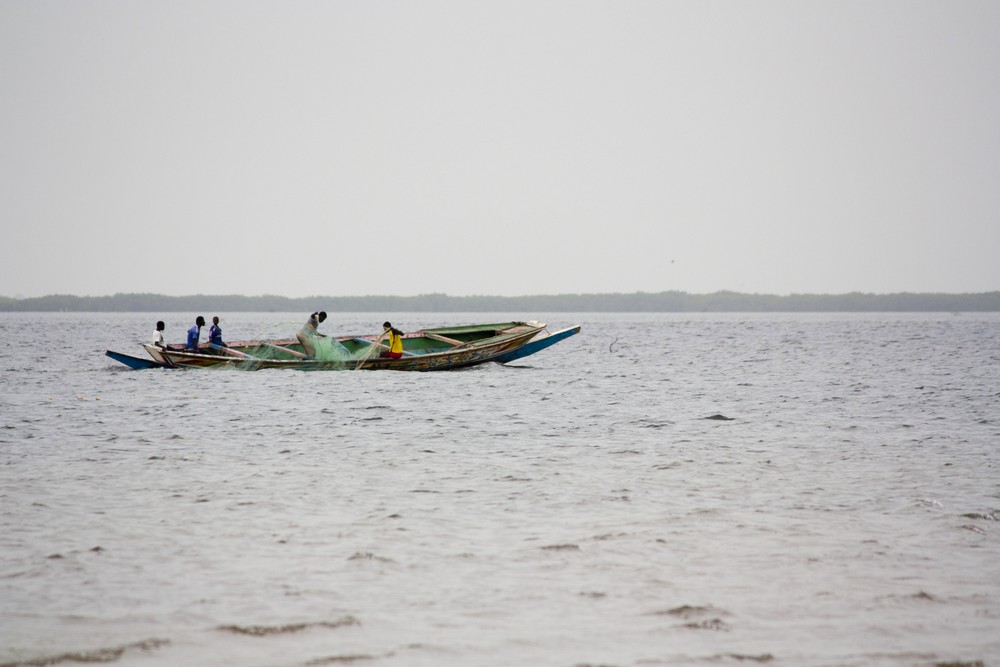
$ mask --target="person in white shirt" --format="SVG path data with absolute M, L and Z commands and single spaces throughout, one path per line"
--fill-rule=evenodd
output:
M 163 321 L 158 321 L 156 325 L 156 329 L 153 335 L 153 344 L 157 347 L 164 349 L 166 348 L 164 340 L 163 332 L 165 329 L 165 325 Z

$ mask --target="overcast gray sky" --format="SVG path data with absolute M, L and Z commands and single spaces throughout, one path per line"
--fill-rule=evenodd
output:
M 453 295 L 737 290 L 778 294 L 919 291 L 974 292 L 1000 289 L 1000 1 L 654 1 L 146 2 L 0 1 L 0 295 L 163 293 L 338 295 L 447 293 Z

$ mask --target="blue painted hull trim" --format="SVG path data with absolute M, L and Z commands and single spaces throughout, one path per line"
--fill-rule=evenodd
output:
M 167 367 L 163 364 L 157 363 L 151 359 L 138 357 L 118 352 L 107 350 L 105 355 L 135 370 L 144 369 Z
M 536 340 L 530 341 L 521 347 L 494 360 L 499 363 L 507 363 L 531 355 L 555 344 L 579 332 L 581 327 L 577 326 L 558 331 L 544 338 Z

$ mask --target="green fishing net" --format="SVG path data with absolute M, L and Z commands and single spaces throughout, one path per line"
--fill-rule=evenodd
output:
M 346 347 L 338 341 L 330 337 L 312 337 L 311 340 L 314 354 L 313 355 L 316 359 L 335 362 L 340 361 L 353 361 L 364 357 L 370 351 L 366 348 L 356 352 L 352 352 Z

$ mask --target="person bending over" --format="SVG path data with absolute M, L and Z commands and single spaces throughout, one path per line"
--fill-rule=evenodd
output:
M 302 346 L 305 354 L 311 357 L 315 357 L 315 350 L 314 339 L 323 335 L 318 333 L 318 327 L 327 317 L 326 311 L 319 311 L 311 314 L 305 324 L 296 335 L 299 342 Z

